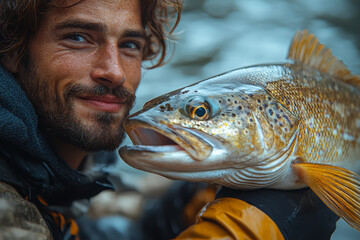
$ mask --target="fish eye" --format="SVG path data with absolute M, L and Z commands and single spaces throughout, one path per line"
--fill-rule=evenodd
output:
M 188 100 L 185 104 L 183 113 L 190 118 L 196 120 L 208 120 L 212 115 L 212 109 L 210 104 L 206 99 L 199 97 L 195 97 L 197 98 L 192 98 Z
M 210 114 L 210 108 L 205 104 L 201 104 L 203 105 L 195 106 L 189 106 L 189 109 L 190 117 L 194 119 L 201 120 L 206 120 L 207 118 Z
M 206 109 L 202 106 L 198 106 L 200 107 L 194 108 L 194 115 L 195 115 L 200 118 L 204 116 L 205 116 L 206 112 L 207 114 L 207 109 Z

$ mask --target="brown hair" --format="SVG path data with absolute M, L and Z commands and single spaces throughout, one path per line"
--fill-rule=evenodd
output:
M 29 43 L 31 39 L 37 32 L 40 26 L 41 16 L 47 12 L 50 8 L 59 6 L 59 1 L 65 0 L 0 0 L 0 59 L 5 56 L 9 56 L 15 54 L 19 57 L 18 61 L 26 54 Z M 163 64 L 166 54 L 166 40 L 171 34 L 179 23 L 181 11 L 182 0 L 140 0 L 141 5 L 142 23 L 146 31 L 146 45 L 144 51 L 144 60 L 153 60 L 158 57 L 157 62 L 150 68 L 154 68 Z M 172 27 L 170 27 L 170 21 L 175 17 Z M 76 4 L 84 0 L 79 0 Z

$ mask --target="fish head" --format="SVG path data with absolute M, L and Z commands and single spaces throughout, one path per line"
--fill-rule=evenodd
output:
M 221 178 L 222 174 L 227 174 L 227 169 L 241 169 L 259 164 L 271 155 L 280 151 L 282 146 L 275 139 L 274 126 L 265 114 L 266 104 L 271 105 L 264 89 L 259 86 L 248 84 L 234 84 L 221 81 L 205 81 L 177 90 L 154 99 L 146 103 L 142 110 L 131 115 L 124 121 L 123 127 L 135 145 L 122 147 L 119 152 L 124 161 L 135 168 L 159 174 L 170 178 L 201 181 Z

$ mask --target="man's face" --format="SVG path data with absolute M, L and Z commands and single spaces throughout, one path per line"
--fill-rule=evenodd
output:
M 32 39 L 29 48 L 29 55 L 21 66 L 17 77 L 33 104 L 39 116 L 40 126 L 51 138 L 72 144 L 88 151 L 107 150 L 115 149 L 120 143 L 123 137 L 121 123 L 133 104 L 135 91 L 140 81 L 141 73 L 142 51 L 145 43 L 144 30 L 141 23 L 140 6 L 138 0 L 85 0 L 72 6 L 75 1 L 66 1 L 65 8 L 53 8 L 43 16 L 39 32 Z

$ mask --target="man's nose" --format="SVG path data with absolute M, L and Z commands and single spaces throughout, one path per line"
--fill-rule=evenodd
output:
M 95 66 L 91 73 L 91 76 L 93 80 L 104 85 L 111 87 L 120 85 L 125 82 L 125 73 L 122 65 L 122 61 L 120 56 L 118 47 L 115 45 L 107 45 L 100 48 L 98 52 L 96 61 Z

